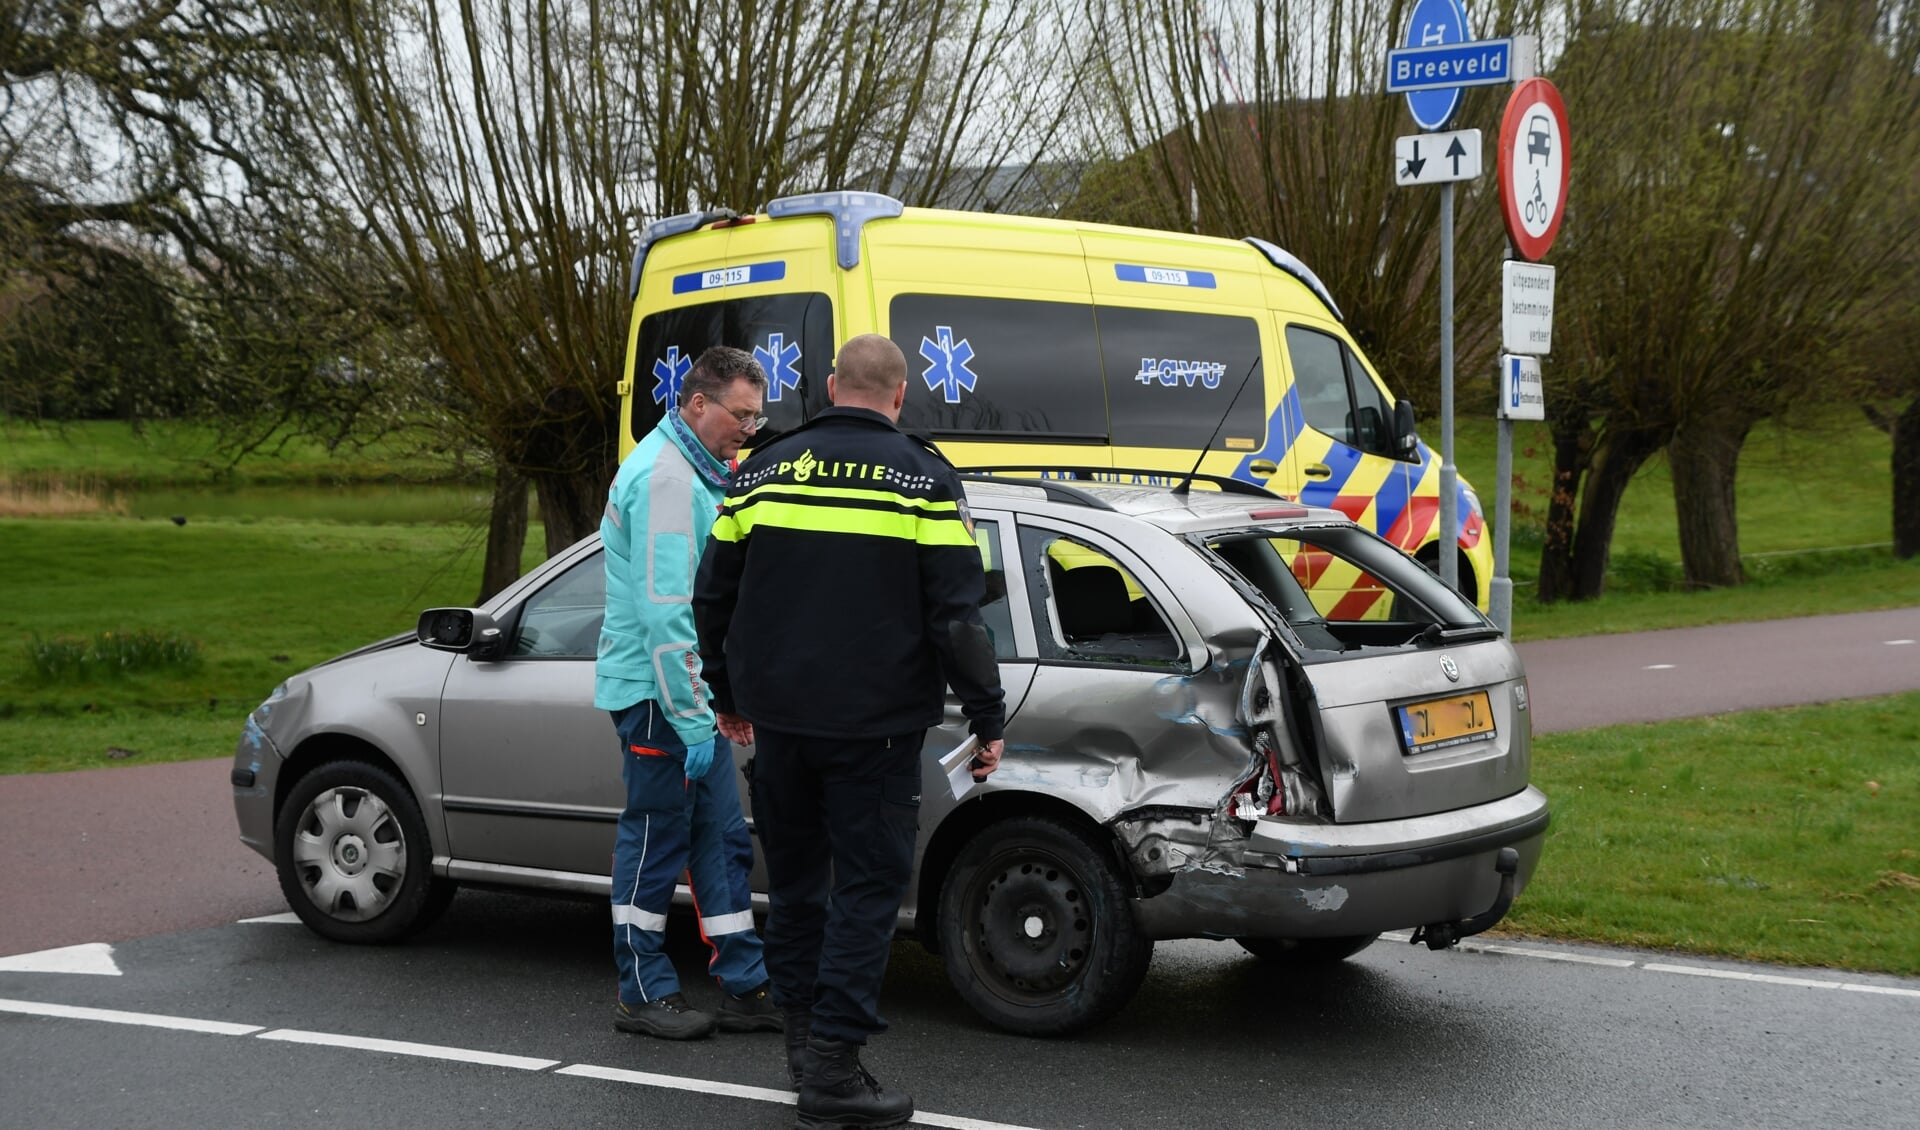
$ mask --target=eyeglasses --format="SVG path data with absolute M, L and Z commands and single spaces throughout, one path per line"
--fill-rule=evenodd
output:
M 751 409 L 734 409 L 715 398 L 707 397 L 710 401 L 729 413 L 743 432 L 755 433 L 768 423 L 768 417 L 763 415 L 755 415 Z

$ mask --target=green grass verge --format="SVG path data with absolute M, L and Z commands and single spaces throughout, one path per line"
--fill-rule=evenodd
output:
M 1536 737 L 1532 778 L 1553 800 L 1553 825 L 1541 863 L 1502 929 L 1559 938 L 1682 950 L 1752 960 L 1920 975 L 1920 763 L 1911 754 L 1920 744 L 1920 693 L 1885 698 Z
M 197 485 L 215 481 L 265 483 L 440 481 L 475 478 L 480 472 L 474 461 L 462 462 L 424 452 L 405 438 L 392 438 L 358 448 L 343 447 L 332 452 L 315 440 L 289 436 L 277 439 L 238 459 L 223 450 L 220 433 L 209 425 L 187 421 L 153 421 L 136 428 L 124 421 L 31 422 L 0 416 L 0 480 L 83 483 L 111 486 Z
M 186 525 L 106 519 L 0 520 L 0 590 L 9 594 L 0 607 L 0 773 L 76 768 L 123 763 L 106 758 L 107 747 L 138 750 L 145 762 L 225 753 L 248 711 L 288 674 L 378 638 L 411 629 L 424 607 L 469 604 L 478 588 L 480 531 L 442 526 L 352 526 L 282 523 Z M 35 638 L 95 638 L 107 631 L 159 633 L 200 643 L 200 662 L 191 669 L 138 670 L 112 679 L 49 677 L 35 667 Z M 227 735 L 211 746 L 189 744 L 184 736 L 217 722 Z M 539 528 L 530 534 L 528 568 L 538 562 Z M 179 740 L 151 741 L 144 735 L 165 731 Z

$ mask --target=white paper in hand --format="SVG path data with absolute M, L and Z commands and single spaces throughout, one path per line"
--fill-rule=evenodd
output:
M 971 763 L 980 748 L 976 736 L 970 735 L 960 745 L 940 758 L 940 765 L 945 773 L 955 800 L 960 800 L 977 784 L 972 775 Z

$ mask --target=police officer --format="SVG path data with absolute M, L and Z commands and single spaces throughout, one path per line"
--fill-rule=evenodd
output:
M 619 994 L 613 1023 L 620 1030 L 676 1039 L 702 1038 L 715 1030 L 780 1030 L 784 1018 L 770 997 L 760 941 L 754 931 L 749 884 L 753 850 L 738 797 L 731 746 L 717 731 L 695 646 L 691 599 L 696 563 L 729 481 L 733 458 L 759 425 L 766 376 L 749 353 L 716 346 L 701 353 L 678 390 L 678 401 L 623 462 L 614 481 L 601 527 L 606 571 L 606 613 L 596 661 L 595 705 L 612 713 L 628 796 L 618 824 L 612 874 L 612 910 Z M 703 935 L 714 950 L 709 969 L 726 992 L 717 1017 L 690 1006 L 661 947 L 675 886 L 683 870 L 689 876 Z
M 1004 706 L 992 644 L 979 613 L 986 583 L 958 475 L 938 452 L 896 428 L 906 389 L 906 361 L 898 346 L 881 335 L 864 335 L 845 342 L 827 384 L 833 407 L 755 453 L 740 469 L 715 524 L 694 596 L 698 635 L 722 733 L 756 743 L 751 802 L 769 876 L 766 959 L 776 1000 L 785 1011 L 789 1061 L 803 1127 L 893 1126 L 912 1117 L 912 1099 L 884 1089 L 859 1063 L 858 1050 L 885 1027 L 876 1004 L 914 855 L 924 733 L 942 720 L 945 684 L 956 691 L 979 745 L 975 776 L 989 774 L 1001 759 Z

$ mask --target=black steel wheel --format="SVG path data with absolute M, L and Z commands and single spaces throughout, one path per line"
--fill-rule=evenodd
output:
M 960 851 L 942 889 L 939 913 L 940 942 L 951 982 L 965 1001 L 995 1026 L 1025 1035 L 1059 1035 L 1081 1030 L 1112 1015 L 1135 994 L 1151 961 L 1153 941 L 1138 932 L 1130 907 L 1126 876 L 1117 860 L 1091 834 L 1054 818 L 1022 817 L 987 826 Z
M 280 885 L 289 905 L 308 927 L 332 941 L 379 944 L 401 941 L 431 924 L 446 908 L 454 892 L 454 883 L 431 875 L 432 847 L 417 803 L 406 786 L 387 770 L 366 762 L 342 761 L 324 764 L 300 779 L 289 794 L 275 823 L 275 859 Z
M 1310 966 L 1336 963 L 1362 951 L 1380 937 L 1376 933 L 1346 937 L 1287 939 L 1241 938 L 1236 940 L 1245 950 L 1263 962 L 1282 965 Z

